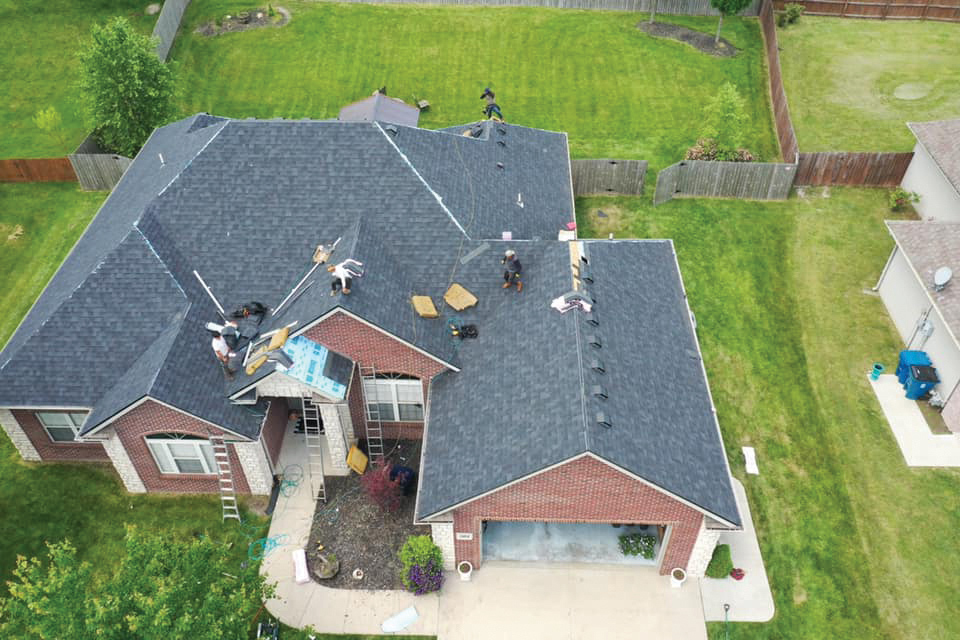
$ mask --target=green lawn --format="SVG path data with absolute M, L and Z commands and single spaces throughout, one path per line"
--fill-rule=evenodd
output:
M 959 117 L 960 108 L 960 24 L 929 21 L 899 21 L 861 20 L 805 16 L 798 24 L 778 31 L 783 79 L 793 121 L 801 151 L 911 151 L 916 141 L 904 124 L 908 121 L 925 121 Z
M 5 310 L 0 319 L 0 346 L 6 342 L 92 218 L 107 195 L 101 192 L 81 192 L 77 183 L 0 183 L 0 272 L 4 282 L 0 289 L 0 308 Z
M 960 637 L 960 619 L 947 614 L 960 587 L 960 557 L 949 533 L 960 527 L 956 503 L 960 490 L 960 471 L 907 468 L 864 375 L 874 360 L 894 365 L 900 342 L 879 298 L 862 292 L 875 284 L 893 244 L 881 221 L 889 216 L 883 190 L 832 189 L 827 199 L 818 188 L 781 204 L 724 200 L 675 200 L 656 208 L 636 198 L 596 198 L 577 201 L 581 234 L 673 238 L 692 306 L 732 469 L 747 489 L 778 611 L 770 624 L 732 624 L 730 638 L 932 639 Z M 757 449 L 761 476 L 744 476 L 740 447 L 747 444 Z M 725 638 L 723 624 L 710 624 L 711 638 Z M 592 214 L 599 206 L 608 218 Z
M 511 8 L 380 6 L 320 3 L 285 3 L 294 13 L 287 27 L 255 30 L 209 38 L 192 32 L 199 23 L 251 6 L 242 0 L 196 0 L 190 7 L 172 55 L 183 71 L 183 114 L 201 111 L 235 117 L 331 118 L 337 115 L 339 108 L 385 85 L 390 94 L 409 101 L 415 93 L 433 104 L 420 123 L 428 129 L 474 121 L 481 116 L 483 87 L 493 86 L 508 122 L 569 133 L 572 156 L 647 159 L 654 170 L 681 160 L 685 149 L 695 142 L 703 101 L 727 80 L 738 85 L 750 108 L 748 146 L 768 160 L 778 153 L 770 116 L 759 26 L 755 19 L 730 19 L 724 21 L 724 36 L 744 50 L 731 59 L 714 58 L 676 41 L 652 38 L 634 27 L 644 14 L 633 13 Z M 717 19 L 664 16 L 658 18 L 714 33 Z
M 65 0 L 0 0 L 0 40 L 4 45 L 0 63 L 0 95 L 3 99 L 0 109 L 0 158 L 62 156 L 74 150 L 87 134 L 78 106 L 75 86 L 78 70 L 76 55 L 81 40 L 88 38 L 91 25 L 96 22 L 102 23 L 116 15 L 125 15 L 144 33 L 150 33 L 157 18 L 143 15 L 148 2 L 141 0 L 84 0 L 80 2 Z M 51 106 L 55 106 L 63 118 L 63 129 L 59 137 L 45 134 L 36 127 L 32 120 L 35 113 Z

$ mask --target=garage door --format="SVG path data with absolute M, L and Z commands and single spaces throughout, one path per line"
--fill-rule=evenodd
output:
M 658 566 L 662 546 L 657 526 L 628 526 L 614 527 L 609 524 L 537 522 L 505 522 L 489 521 L 484 523 L 483 542 L 483 560 L 499 560 L 533 562 L 570 562 L 641 565 Z M 639 556 L 625 556 L 619 548 L 619 535 L 636 534 L 652 536 L 654 540 L 654 555 L 651 560 Z

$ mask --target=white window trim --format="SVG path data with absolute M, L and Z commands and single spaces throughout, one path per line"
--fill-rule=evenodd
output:
M 210 445 L 209 441 L 200 439 L 195 440 L 191 439 L 180 439 L 163 437 L 163 434 L 153 434 L 155 435 L 145 437 L 144 440 L 159 472 L 163 475 L 177 476 L 190 475 L 217 475 L 218 471 L 214 469 L 211 470 L 207 460 L 200 448 L 201 445 L 205 444 Z M 168 471 L 164 471 L 160 461 L 157 456 L 151 443 L 168 445 L 169 443 L 188 444 L 193 444 L 198 458 L 202 466 L 205 470 L 199 473 L 194 472 Z M 171 468 L 177 469 L 176 460 L 169 448 L 165 447 L 165 453 L 169 458 Z
M 55 444 L 68 444 L 76 441 L 76 438 L 86 417 L 87 412 L 75 411 L 35 411 L 34 415 L 38 422 L 43 428 L 51 442 Z M 49 414 L 65 415 L 71 424 L 67 425 L 52 425 L 48 426 L 42 417 L 44 413 Z M 73 432 L 74 436 L 74 440 L 56 440 L 50 432 L 49 428 L 60 429 L 65 429 L 70 428 Z M 78 423 L 73 416 L 82 416 Z
M 420 379 L 412 377 L 391 377 L 398 374 L 379 374 L 375 382 L 378 386 L 377 396 L 375 399 L 381 401 L 377 404 L 391 404 L 395 419 L 389 420 L 381 418 L 382 422 L 422 423 L 425 419 L 413 420 L 404 420 L 400 418 L 399 405 L 416 403 L 400 403 L 398 399 L 398 387 L 402 385 L 418 388 L 421 410 L 425 412 L 425 406 L 423 394 L 423 384 Z M 365 415 L 368 420 L 372 419 L 369 409 L 370 402 L 364 389 L 365 403 Z M 380 395 L 389 388 L 389 397 L 384 398 Z

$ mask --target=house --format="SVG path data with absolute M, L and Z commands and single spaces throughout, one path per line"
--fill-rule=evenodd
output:
M 506 522 L 645 524 L 658 533 L 655 566 L 664 574 L 679 566 L 701 576 L 721 530 L 738 529 L 741 523 L 720 432 L 673 246 L 669 240 L 576 240 L 570 165 L 566 135 L 488 121 L 433 132 L 384 122 L 235 120 L 200 114 L 156 130 L 0 354 L 0 421 L 24 459 L 110 462 L 130 492 L 215 492 L 226 482 L 238 493 L 269 494 L 292 409 L 319 414 L 327 466 L 315 475 L 348 473 L 348 447 L 359 440 L 375 456 L 377 446 L 396 438 L 423 439 L 416 522 L 429 526 L 448 559 L 482 564 L 484 527 Z M 231 378 L 215 358 L 206 324 L 234 317 L 250 343 Z M 334 290 L 325 267 L 353 259 L 364 265 L 347 292 Z M 503 286 L 501 258 L 511 248 L 522 261 L 522 288 Z M 444 297 L 453 284 L 470 293 L 477 303 L 458 311 Z M 439 311 L 419 315 L 411 297 L 427 296 Z M 269 357 L 250 356 L 262 338 L 272 343 Z M 476 338 L 461 339 L 450 328 L 475 327 Z
M 947 120 L 921 123 L 911 123 L 907 125 L 917 138 L 913 156 L 901 183 L 904 189 L 920 194 L 920 199 L 915 208 L 925 220 L 960 222 L 960 119 Z
M 960 272 L 960 223 L 926 220 L 922 221 L 887 221 L 887 226 L 895 241 L 895 245 L 876 287 L 907 349 L 927 351 L 941 381 L 935 388 L 944 403 L 942 416 L 948 428 L 954 432 L 960 432 L 960 393 L 956 392 L 960 379 L 960 291 L 956 282 L 949 282 L 940 289 L 935 282 L 935 273 L 945 266 L 954 273 Z
M 419 108 L 396 98 L 390 97 L 378 90 L 372 96 L 345 106 L 339 112 L 338 119 L 342 121 L 355 122 L 362 121 L 387 123 L 414 127 L 418 124 L 420 112 Z

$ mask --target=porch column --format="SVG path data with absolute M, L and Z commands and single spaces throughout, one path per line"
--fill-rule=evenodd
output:
M 697 537 L 686 568 L 687 575 L 690 577 L 702 578 L 711 559 L 720 535 L 720 531 L 707 529 L 705 525 L 706 518 L 703 517 Z
M 111 428 L 106 439 L 100 440 L 104 449 L 111 460 L 127 491 L 131 493 L 147 493 L 146 488 L 137 470 L 115 430 Z
M 6 409 L 0 409 L 0 424 L 24 460 L 33 461 L 37 461 L 41 460 L 41 456 L 23 429 L 10 410 Z
M 454 570 L 456 566 L 456 557 L 454 533 L 454 527 L 453 522 L 436 522 L 430 524 L 431 528 L 431 536 L 434 543 L 442 550 L 443 564 L 443 568 L 450 571 Z
M 332 468 L 331 475 L 345 475 L 350 472 L 346 462 L 348 450 L 348 444 L 347 433 L 352 440 L 353 433 L 352 424 L 347 404 L 325 404 L 318 404 L 329 449 Z
M 252 442 L 233 442 L 232 444 L 237 455 L 252 495 L 270 495 L 273 479 L 269 464 L 262 444 L 260 440 Z

